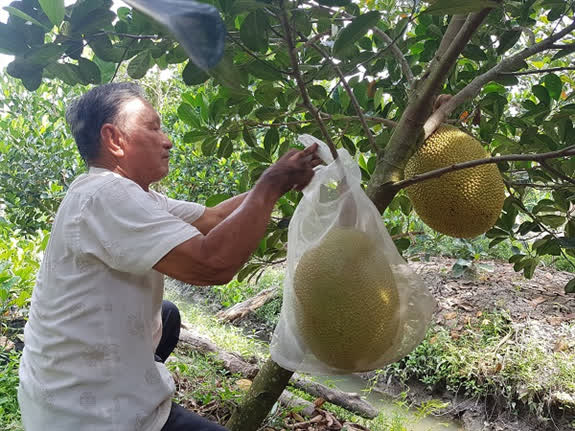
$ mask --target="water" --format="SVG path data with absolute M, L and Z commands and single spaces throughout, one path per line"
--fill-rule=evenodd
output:
M 388 417 L 398 416 L 402 418 L 402 423 L 407 422 L 406 428 L 410 431 L 462 431 L 465 429 L 453 421 L 445 418 L 429 415 L 422 418 L 417 418 L 417 410 L 399 406 L 392 397 L 377 391 L 366 391 L 368 383 L 358 375 L 350 374 L 352 375 L 335 376 L 315 377 L 314 380 L 329 387 L 336 388 L 342 391 L 363 395 L 366 400 L 377 409 Z

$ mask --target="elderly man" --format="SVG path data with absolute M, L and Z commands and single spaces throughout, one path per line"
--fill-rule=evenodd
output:
M 25 331 L 25 346 L 20 367 L 19 400 L 24 428 L 28 431 L 224 430 L 220 427 L 170 402 L 175 389 L 173 379 L 163 363 L 176 345 L 179 332 L 179 314 L 174 305 L 162 301 L 164 275 L 195 285 L 223 284 L 231 280 L 262 239 L 276 201 L 288 190 L 305 188 L 313 176 L 313 168 L 319 164 L 315 146 L 302 151 L 292 150 L 267 169 L 251 191 L 228 200 L 213 208 L 168 198 L 148 188 L 168 173 L 171 142 L 161 128 L 160 118 L 135 83 L 99 85 L 70 105 L 66 116 L 79 150 L 90 169 L 71 184 L 54 220 L 51 237 L 34 288 L 29 318 Z

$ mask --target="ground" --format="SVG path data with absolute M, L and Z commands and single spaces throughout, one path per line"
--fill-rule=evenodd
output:
M 457 259 L 445 257 L 432 257 L 425 261 L 412 261 L 412 265 L 423 278 L 437 300 L 435 320 L 439 328 L 445 328 L 451 340 L 456 341 L 472 328 L 479 327 L 494 318 L 491 312 L 504 317 L 507 332 L 502 331 L 495 347 L 490 346 L 494 358 L 502 358 L 500 363 L 496 361 L 486 375 L 494 374 L 494 381 L 507 382 L 502 378 L 497 380 L 497 373 L 504 374 L 505 367 L 517 367 L 514 362 L 506 357 L 507 352 L 524 352 L 527 357 L 533 353 L 526 346 L 536 345 L 538 350 L 571 363 L 575 349 L 575 296 L 564 294 L 564 286 L 573 277 L 572 273 L 558 271 L 550 267 L 541 267 L 536 270 L 533 278 L 527 281 L 521 273 L 514 272 L 512 264 L 502 261 L 481 261 L 481 265 L 473 267 L 464 274 L 457 275 L 451 270 Z M 431 387 L 410 378 L 408 398 L 416 403 L 435 398 L 449 402 L 449 407 L 440 412 L 452 419 L 460 420 L 466 430 L 492 430 L 503 431 L 571 429 L 575 416 L 572 410 L 564 409 L 565 405 L 574 400 L 575 391 L 550 393 L 546 402 L 552 399 L 564 403 L 560 411 L 549 404 L 549 413 L 553 410 L 552 419 L 540 420 L 519 406 L 513 412 L 496 397 L 466 397 L 442 387 Z M 253 314 L 235 323 L 261 340 L 268 340 L 273 330 L 273 323 Z M 211 314 L 223 308 L 212 291 L 200 288 L 192 288 L 188 298 L 203 305 Z M 385 375 L 378 378 L 376 389 L 388 394 L 397 395 L 406 390 L 405 381 L 401 385 L 398 380 Z M 539 371 L 541 376 L 522 376 L 527 386 L 532 379 L 548 379 L 554 377 L 545 373 L 554 373 L 554 369 Z M 374 380 L 374 373 L 367 373 L 363 377 Z M 477 345 L 477 353 L 487 347 Z M 531 372 L 542 369 L 532 366 Z M 525 357 L 525 364 L 533 359 Z

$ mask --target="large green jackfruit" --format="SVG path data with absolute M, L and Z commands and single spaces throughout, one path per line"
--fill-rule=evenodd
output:
M 383 252 L 372 238 L 364 232 L 348 228 L 333 228 L 316 247 L 305 252 L 297 265 L 294 276 L 294 291 L 299 304 L 295 318 L 303 339 L 317 358 L 329 365 L 340 370 L 364 371 L 386 352 L 394 342 L 399 327 L 399 298 L 395 279 Z
M 505 189 L 502 177 L 496 164 L 487 164 L 448 173 L 440 177 L 417 183 L 407 188 L 407 193 L 414 206 L 415 211 L 427 225 L 436 231 L 456 238 L 472 238 L 487 232 L 496 222 L 501 212 L 505 198 Z M 489 157 L 488 153 L 476 139 L 455 127 L 448 125 L 442 125 L 426 141 L 409 160 L 405 169 L 405 178 L 407 178 L 458 163 Z

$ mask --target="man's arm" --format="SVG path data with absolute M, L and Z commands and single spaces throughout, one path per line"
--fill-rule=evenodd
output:
M 317 146 L 312 146 L 302 151 L 291 151 L 285 155 L 275 164 L 266 170 L 254 188 L 243 198 L 241 203 L 233 210 L 231 214 L 213 228 L 205 235 L 199 235 L 184 242 L 167 253 L 153 268 L 158 271 L 176 279 L 195 285 L 223 284 L 229 282 L 248 259 L 264 235 L 275 204 L 282 195 L 293 188 L 301 189 L 307 185 L 313 176 L 313 168 L 319 164 L 320 160 L 314 156 Z
M 211 230 L 225 219 L 242 204 L 250 192 L 246 192 L 239 195 L 228 199 L 213 207 L 207 207 L 202 216 L 191 224 L 198 229 L 202 234 L 207 235 Z

